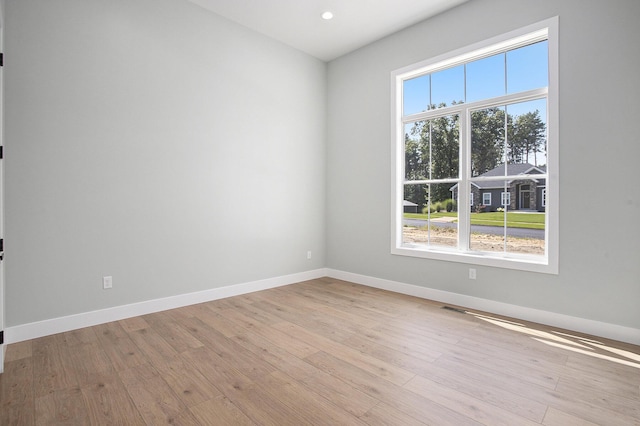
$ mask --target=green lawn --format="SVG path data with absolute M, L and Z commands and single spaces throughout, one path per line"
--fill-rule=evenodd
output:
M 512 213 L 506 213 L 507 219 L 507 227 L 518 228 L 541 229 L 545 229 L 545 214 L 535 213 Z M 486 213 L 471 213 L 471 225 L 497 226 L 503 226 L 505 213 L 501 212 L 490 212 Z M 441 212 L 431 214 L 432 219 L 444 217 L 457 217 L 457 212 Z M 426 220 L 428 215 L 422 214 L 404 213 L 405 218 Z

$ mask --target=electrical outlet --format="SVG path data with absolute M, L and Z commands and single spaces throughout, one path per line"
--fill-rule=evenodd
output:
M 112 276 L 106 276 L 104 277 L 103 278 L 103 289 L 111 289 L 112 287 L 113 281 Z
M 476 279 L 476 269 L 474 268 L 470 268 L 469 271 L 469 279 L 474 280 Z
M 307 259 L 311 259 L 312 257 L 312 253 L 310 249 L 308 252 L 307 250 Z

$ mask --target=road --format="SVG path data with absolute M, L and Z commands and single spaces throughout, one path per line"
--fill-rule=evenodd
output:
M 507 236 L 525 238 L 544 239 L 545 232 L 544 230 L 523 228 L 507 228 Z M 473 232 L 497 235 L 503 235 L 504 231 L 502 227 L 491 226 L 471 225 L 471 231 Z M 422 227 L 426 226 L 427 222 L 426 220 L 416 219 L 404 219 L 404 224 L 413 227 Z M 458 225 L 456 223 L 432 221 L 432 226 L 454 228 Z

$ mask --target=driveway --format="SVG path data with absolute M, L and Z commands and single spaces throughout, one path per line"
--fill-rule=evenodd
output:
M 522 238 L 544 239 L 545 234 L 545 230 L 522 228 L 507 228 L 507 236 Z M 503 227 L 476 225 L 471 225 L 471 232 L 499 235 L 503 235 L 504 231 Z M 451 221 L 456 219 L 454 218 L 438 218 L 431 221 L 433 226 L 452 228 L 456 228 L 458 224 Z M 419 219 L 404 219 L 404 224 L 408 226 L 417 227 L 423 227 L 427 225 L 427 221 Z

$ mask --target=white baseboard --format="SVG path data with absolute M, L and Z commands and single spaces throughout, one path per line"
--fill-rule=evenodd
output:
M 5 330 L 5 343 L 9 344 L 86 327 L 176 308 L 268 289 L 327 276 L 327 270 L 323 268 L 304 272 L 217 288 L 131 304 L 40 321 L 7 328 Z
M 393 281 L 331 269 L 323 268 L 314 270 L 283 276 L 217 288 L 94 311 L 5 328 L 5 345 L 31 339 L 132 317 L 253 292 L 283 286 L 326 276 L 372 287 L 459 306 L 497 314 L 616 340 L 640 345 L 640 329 L 633 328 L 524 307 L 515 305 Z
M 629 343 L 640 345 L 640 329 L 633 328 L 576 317 L 499 302 L 491 300 L 413 285 L 362 275 L 331 269 L 327 269 L 327 276 L 333 278 L 408 295 L 414 296 L 443 303 L 451 304 L 537 323 Z

